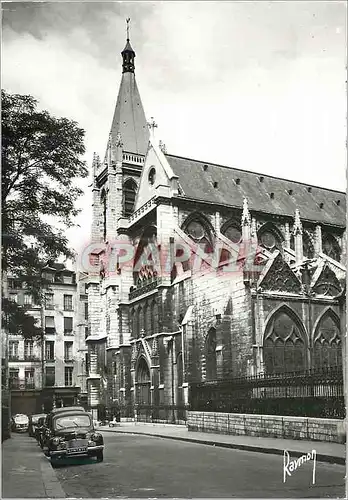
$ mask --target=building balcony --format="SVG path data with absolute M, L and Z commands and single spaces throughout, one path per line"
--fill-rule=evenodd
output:
M 48 335 L 54 335 L 56 334 L 56 330 L 55 328 L 47 327 L 45 329 L 45 334 Z
M 15 389 L 19 389 L 20 387 L 20 380 L 18 379 L 10 379 L 9 382 L 9 386 L 11 390 Z
M 42 359 L 39 356 L 35 355 L 25 354 L 24 357 L 24 361 L 38 362 Z
M 25 389 L 35 389 L 35 382 L 33 381 L 26 381 L 25 384 Z
M 9 357 L 9 361 L 19 361 L 20 359 L 18 353 L 17 355 L 13 354 L 10 354 Z
M 72 336 L 74 335 L 74 331 L 71 329 L 72 330 L 68 329 L 65 329 L 64 331 L 64 335 L 68 336 Z
M 73 363 L 74 361 L 74 359 L 73 358 L 69 356 L 70 357 L 65 357 L 64 359 L 65 363 Z
M 18 390 L 35 389 L 35 384 L 34 380 L 26 380 L 16 379 L 12 379 L 9 381 L 10 389 L 13 390 Z

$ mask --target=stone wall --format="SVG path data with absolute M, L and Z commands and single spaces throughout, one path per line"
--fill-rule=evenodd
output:
M 342 420 L 284 416 L 257 415 L 249 414 L 218 413 L 208 412 L 188 412 L 187 425 L 190 431 L 208 432 L 235 435 L 246 435 L 258 437 L 265 437 L 293 439 L 300 439 L 320 441 L 343 442 L 343 428 L 344 424 Z

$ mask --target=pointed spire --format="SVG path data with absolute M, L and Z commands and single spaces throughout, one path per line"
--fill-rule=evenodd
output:
M 243 202 L 243 207 L 242 218 L 241 222 L 242 226 L 246 225 L 250 225 L 251 221 L 251 218 L 248 205 L 248 201 L 246 197 L 244 197 Z
M 300 214 L 299 209 L 297 209 L 295 210 L 295 214 L 293 230 L 294 235 L 298 234 L 302 234 L 302 224 L 300 218 Z
M 134 73 L 134 63 L 135 53 L 130 44 L 129 37 L 129 28 L 130 18 L 126 18 L 127 28 L 127 40 L 126 45 L 124 49 L 121 54 L 122 54 L 123 60 L 123 73 L 125 73 L 129 72 Z

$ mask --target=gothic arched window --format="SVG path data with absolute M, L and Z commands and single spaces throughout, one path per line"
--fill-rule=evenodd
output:
M 265 370 L 268 374 L 285 372 L 300 371 L 306 369 L 307 364 L 306 351 L 306 346 L 303 328 L 299 321 L 290 311 L 282 309 L 275 313 L 274 317 L 270 320 L 265 334 L 263 346 L 263 355 Z
M 339 325 L 339 321 L 330 310 L 321 318 L 321 319 L 316 329 L 314 340 L 313 364 L 315 368 L 322 368 L 338 366 L 342 366 L 342 351 L 340 330 Z
M 315 255 L 314 247 L 310 236 L 307 232 L 304 232 L 303 235 L 303 250 L 304 256 L 308 258 L 309 259 L 313 259 Z
M 216 341 L 216 332 L 215 328 L 211 328 L 208 333 L 206 338 L 205 345 L 205 349 L 206 371 L 206 380 L 212 380 L 216 379 L 217 375 L 216 349 L 217 342 Z
M 259 245 L 263 247 L 267 250 L 271 252 L 278 250 L 281 252 L 283 251 L 282 243 L 283 239 L 279 231 L 272 224 L 266 223 L 260 230 L 258 234 L 258 239 Z
M 137 287 L 141 287 L 153 281 L 157 276 L 158 254 L 157 252 L 158 248 L 156 236 L 156 229 L 154 226 L 150 226 L 143 233 L 138 245 L 134 259 L 134 269 L 133 276 L 134 282 Z
M 331 258 L 339 262 L 340 260 L 340 255 L 341 253 L 339 245 L 336 240 L 334 236 L 328 233 L 324 233 L 322 237 L 322 247 L 323 253 L 324 253 Z
M 183 229 L 197 245 L 199 245 L 205 253 L 213 253 L 213 244 L 212 235 L 210 230 L 206 221 L 204 221 L 198 216 L 193 218 L 183 225 Z
M 123 188 L 124 194 L 124 201 L 123 205 L 124 211 L 124 215 L 127 217 L 131 215 L 133 213 L 137 188 L 137 186 L 136 182 L 132 179 L 128 179 L 125 183 Z
M 154 299 L 151 303 L 150 313 L 151 323 L 151 333 L 153 334 L 157 333 L 158 315 L 158 309 L 157 304 L 155 300 Z
M 242 234 L 241 230 L 238 226 L 234 224 L 229 224 L 226 228 L 222 229 L 222 234 L 232 242 L 236 244 L 240 242 L 242 238 Z
M 314 245 L 313 244 L 310 236 L 307 232 L 303 232 L 302 238 L 303 246 L 303 255 L 309 259 L 313 259 L 315 255 Z M 290 247 L 294 252 L 295 250 L 295 243 L 294 236 L 295 235 L 291 234 L 290 241 Z
M 132 338 L 136 338 L 138 337 L 137 330 L 137 316 L 136 311 L 133 307 L 130 314 L 131 332 L 131 336 Z

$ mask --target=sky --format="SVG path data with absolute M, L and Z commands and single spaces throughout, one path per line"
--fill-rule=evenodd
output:
M 2 88 L 12 93 L 30 94 L 39 100 L 39 106 L 58 117 L 62 116 L 76 121 L 86 132 L 86 160 L 90 168 L 94 150 L 103 158 L 118 92 L 122 69 L 121 52 L 125 45 L 127 16 L 131 18 L 130 31 L 131 44 L 136 53 L 135 66 L 136 79 L 147 118 L 154 117 L 158 127 L 155 135 L 165 143 L 169 153 L 276 176 L 343 191 L 346 187 L 346 3 L 330 0 L 326 2 L 304 1 L 267 2 L 207 1 L 102 2 L 3 2 L 2 65 Z M 78 251 L 89 241 L 91 221 L 91 178 L 79 182 L 85 193 L 77 205 L 83 210 L 76 220 L 80 227 L 67 232 L 72 247 Z

